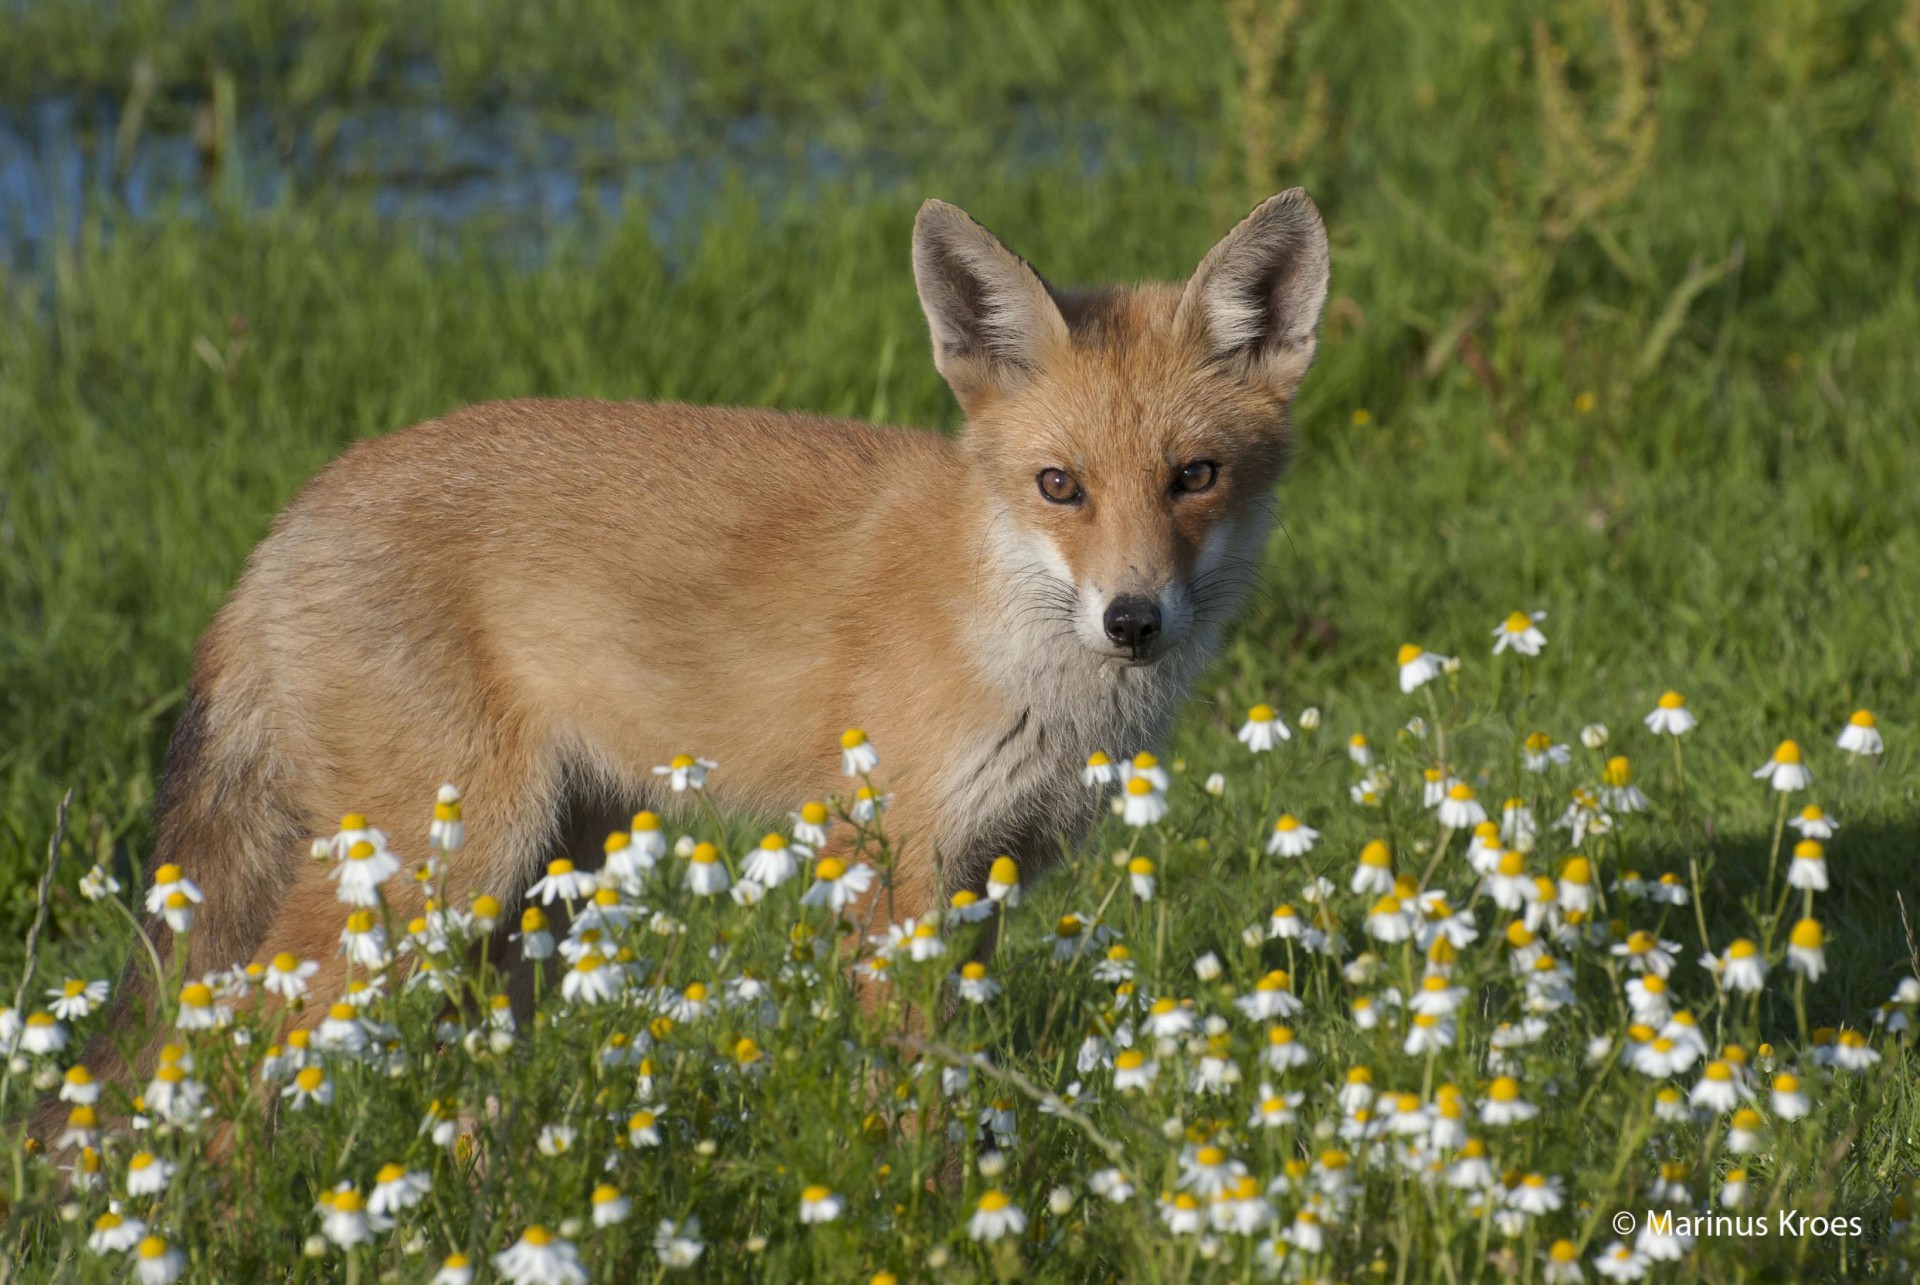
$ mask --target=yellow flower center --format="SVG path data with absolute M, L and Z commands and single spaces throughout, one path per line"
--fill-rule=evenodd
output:
M 528 1226 L 523 1235 L 522 1239 L 524 1243 L 538 1247 L 544 1247 L 551 1243 L 553 1238 L 545 1228 L 538 1225 Z
M 817 863 L 815 873 L 817 879 L 823 882 L 833 882 L 839 880 L 846 874 L 847 868 L 845 861 L 836 857 L 828 857 L 822 859 Z
M 531 933 L 543 931 L 548 927 L 548 918 L 544 912 L 537 907 L 529 907 L 522 913 L 521 926 L 523 933 Z
M 1365 844 L 1358 859 L 1362 865 L 1378 868 L 1390 868 L 1392 860 L 1389 846 L 1383 840 L 1375 839 Z
M 1468 801 L 1475 798 L 1475 791 L 1467 784 L 1463 782 L 1457 782 L 1448 789 L 1448 798 L 1457 801 Z
M 149 1235 L 141 1240 L 136 1251 L 139 1257 L 144 1260 L 156 1260 L 164 1257 L 168 1251 L 168 1243 L 162 1238 L 156 1235 Z
M 1685 697 L 1677 691 L 1669 690 L 1662 694 L 1658 701 L 1658 705 L 1661 709 L 1674 710 L 1684 707 L 1686 702 Z
M 997 1212 L 1008 1207 L 1010 1203 L 1009 1198 L 1002 1192 L 996 1189 L 984 1193 L 979 1202 L 979 1209 L 989 1212 Z
M 1056 927 L 1056 936 L 1064 938 L 1078 937 L 1083 930 L 1083 925 L 1080 919 L 1074 915 L 1066 915 L 1059 920 Z
M 1747 939 L 1742 938 L 1735 941 L 1728 947 L 1728 957 L 1734 959 L 1744 959 L 1752 957 L 1758 954 L 1758 948 L 1754 943 Z
M 1505 630 L 1511 634 L 1521 634 L 1527 631 L 1533 623 L 1530 617 L 1525 613 L 1517 611 L 1510 614 L 1505 623 Z
M 1419 658 L 1423 653 L 1423 649 L 1416 644 L 1406 643 L 1401 646 L 1397 654 L 1397 663 L 1401 666 L 1406 666 Z
M 1861 709 L 1855 711 L 1850 717 L 1849 721 L 1852 726 L 1871 729 L 1876 726 L 1876 718 L 1869 710 Z
M 1503 1103 L 1511 1103 L 1519 1100 L 1520 1092 L 1518 1081 L 1511 1077 L 1503 1076 L 1495 1079 L 1490 1086 L 1489 1094 L 1492 1100 Z
M 1271 1045 L 1284 1045 L 1292 1043 L 1296 1037 L 1291 1028 L 1283 1026 L 1270 1027 L 1268 1039 Z
M 1154 874 L 1155 868 L 1153 861 L 1149 858 L 1141 856 L 1132 858 L 1128 864 L 1129 874 L 1136 876 L 1150 876 Z
M 719 856 L 717 846 L 710 842 L 702 842 L 697 844 L 689 859 L 695 864 L 713 864 L 718 862 Z
M 1604 770 L 1604 779 L 1607 785 L 1616 788 L 1626 787 L 1631 781 L 1630 761 L 1625 756 L 1615 756 L 1607 761 Z
M 863 730 L 856 728 L 849 728 L 841 735 L 840 744 L 845 749 L 855 749 L 867 743 L 867 737 Z
M 184 987 L 180 995 L 180 1004 L 189 1007 L 208 1007 L 212 1002 L 212 991 L 206 984 L 195 982 Z
M 1815 919 L 1805 918 L 1797 922 L 1791 933 L 1790 940 L 1792 945 L 1803 950 L 1818 950 L 1824 947 L 1824 932 L 1820 924 Z
M 971 961 L 962 967 L 961 974 L 964 979 L 970 981 L 978 981 L 984 979 L 988 973 L 984 964 L 977 961 Z
M 1717 1082 L 1730 1082 L 1733 1078 L 1732 1068 L 1722 1061 L 1712 1061 L 1704 1069 L 1705 1078 Z
M 1195 1156 L 1196 1164 L 1206 1167 L 1213 1167 L 1222 1164 L 1226 1158 L 1224 1151 L 1214 1146 L 1207 1146 L 1200 1149 Z
M 304 1092 L 311 1094 L 317 1091 L 325 1081 L 324 1071 L 318 1067 L 305 1067 L 295 1077 L 297 1086 Z
M 1524 858 L 1522 854 L 1516 851 L 1510 850 L 1502 853 L 1497 867 L 1498 873 L 1502 876 L 1511 878 L 1519 876 L 1524 871 Z
M 1263 703 L 1252 707 L 1248 714 L 1248 721 L 1256 723 L 1265 723 L 1274 721 L 1276 714 L 1275 710 L 1270 706 Z
M 168 894 L 164 901 L 165 908 L 171 910 L 180 910 L 190 908 L 191 900 L 181 891 L 175 891 Z
M 1774 754 L 1774 760 L 1777 764 L 1788 765 L 1797 765 L 1803 762 L 1802 750 L 1795 741 L 1787 740 L 1780 743 Z
M 1577 885 L 1588 885 L 1592 883 L 1593 874 L 1590 862 L 1585 857 L 1571 856 L 1564 864 L 1561 875 L 1563 881 Z
M 1102 767 L 1110 765 L 1112 761 L 1109 755 L 1100 751 L 1095 751 L 1087 758 L 1087 767 Z
M 1127 781 L 1126 789 L 1127 793 L 1136 797 L 1141 797 L 1149 795 L 1154 791 L 1154 783 L 1144 776 L 1135 775 Z
M 1000 885 L 1011 886 L 1019 883 L 1019 873 L 1017 865 L 1011 857 L 1002 855 L 996 858 L 990 867 L 989 882 Z

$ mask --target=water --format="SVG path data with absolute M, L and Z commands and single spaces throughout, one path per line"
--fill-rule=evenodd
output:
M 290 132 L 264 112 L 242 113 L 212 171 L 190 130 L 142 130 L 124 163 L 115 153 L 121 106 L 105 99 L 51 98 L 0 111 L 0 261 L 16 269 L 43 267 L 55 245 L 75 238 L 89 219 L 107 230 L 174 212 L 201 217 L 217 203 L 255 210 L 322 190 L 344 191 L 365 199 L 379 215 L 429 229 L 446 229 L 485 219 L 487 227 L 535 246 L 591 209 L 616 209 L 637 200 L 667 246 L 683 239 L 731 182 L 768 207 L 851 179 L 878 193 L 901 187 L 945 151 L 932 140 L 877 140 L 862 120 L 824 122 L 802 131 L 760 114 L 702 121 L 668 105 L 648 121 L 558 117 L 522 107 L 470 112 L 433 104 L 370 104 L 318 118 L 325 123 Z M 1022 170 L 1076 163 L 1092 172 L 1113 163 L 1123 149 L 1113 129 L 1018 109 L 1000 134 L 971 143 L 980 161 Z

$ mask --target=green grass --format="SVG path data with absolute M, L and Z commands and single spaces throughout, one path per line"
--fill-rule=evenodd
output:
M 1279 177 L 1312 188 L 1334 237 L 1334 289 L 1320 359 L 1297 408 L 1299 446 L 1266 583 L 1176 738 L 1195 772 L 1237 763 L 1224 814 L 1188 799 L 1165 875 L 1173 906 L 1162 982 L 1191 987 L 1185 963 L 1209 947 L 1252 977 L 1235 934 L 1250 910 L 1298 893 L 1296 872 L 1245 863 L 1245 849 L 1282 804 L 1326 826 L 1325 865 L 1341 869 L 1379 823 L 1406 849 L 1429 833 L 1399 804 L 1383 822 L 1355 813 L 1334 737 L 1364 729 L 1380 744 L 1422 706 L 1393 687 L 1392 654 L 1407 639 L 1468 659 L 1450 736 L 1494 799 L 1513 789 L 1512 736 L 1605 721 L 1657 796 L 1658 820 L 1628 827 L 1624 856 L 1650 870 L 1699 866 L 1714 945 L 1762 916 L 1773 803 L 1748 774 L 1785 735 L 1811 747 L 1819 799 L 1845 820 L 1822 913 L 1835 971 L 1808 994 L 1815 1021 L 1856 1021 L 1914 966 L 1896 894 L 1915 893 L 1915 640 L 1920 637 L 1920 395 L 1912 337 L 1920 326 L 1920 126 L 1914 42 L 1897 4 L 1718 6 L 1689 50 L 1662 43 L 1642 14 L 1652 108 L 1619 97 L 1621 52 L 1599 9 L 1560 7 L 1538 58 L 1523 4 L 1316 10 L 1276 54 L 1275 152 L 1308 123 Z M 652 26 L 579 4 L 538 35 L 482 9 L 352 6 L 291 28 L 274 7 L 209 6 L 161 23 L 157 7 L 35 6 L 0 54 L 0 85 L 116 95 L 135 55 L 155 57 L 170 112 L 190 110 L 214 52 L 254 103 L 303 130 L 356 94 L 405 97 L 404 67 L 428 61 L 449 101 L 605 112 L 641 133 L 667 67 L 699 120 L 764 109 L 798 137 L 886 150 L 907 177 L 897 187 L 852 180 L 769 209 L 743 192 L 718 201 L 690 237 L 659 245 L 640 205 L 586 217 L 533 262 L 476 227 L 427 239 L 322 191 L 276 208 L 121 225 L 104 209 L 45 274 L 11 277 L 0 315 L 0 957 L 13 975 L 57 799 L 75 789 L 75 835 L 56 905 L 51 967 L 109 974 L 128 944 L 72 891 L 88 858 L 145 859 L 154 777 L 189 668 L 189 649 L 279 505 L 344 444 L 484 397 L 565 394 L 771 404 L 946 427 L 956 415 L 927 358 L 905 248 L 920 195 L 959 200 L 1058 281 L 1181 275 L 1257 195 L 1275 154 L 1247 155 L 1234 42 L 1212 6 L 1067 6 L 957 18 L 871 2 L 795 27 L 766 7 L 666 5 Z M 897 1249 L 806 1244 L 747 1193 L 804 1164 L 847 1186 L 885 1155 L 759 1124 L 725 1142 L 727 1161 L 664 1179 L 647 1217 L 695 1203 L 712 1230 L 780 1225 L 766 1272 L 914 1267 L 957 1226 L 956 1198 L 896 1180 L 889 1196 L 911 1204 Z M 1874 1091 L 1823 1105 L 1820 1137 L 1855 1141 L 1838 1160 L 1809 1145 L 1776 1157 L 1790 1193 L 1817 1189 L 1884 1228 L 1886 1192 L 1914 1168 L 1910 1064 L 1896 1049 Z M 1012 1002 L 983 1041 L 1054 1088 L 1065 1015 L 1099 1002 L 1083 974 L 1050 1018 L 1042 926 L 1116 877 L 1098 862 L 1052 882 L 1012 937 Z M 1632 1087 L 1607 1079 L 1590 1120 L 1556 1120 L 1539 1154 L 1597 1204 L 1643 1193 L 1646 1163 L 1610 1187 L 1611 1126 L 1637 1109 Z M 1320 743 L 1250 777 L 1224 732 L 1256 698 L 1325 711 Z M 996 160 L 996 132 L 1026 109 L 1108 128 L 1098 165 Z M 1062 1280 L 1136 1260 L 1177 1276 L 1183 1264 L 1096 1217 L 1041 1256 Z M 1704 722 L 1687 746 L 1690 811 L 1680 820 L 1665 757 L 1637 723 L 1665 687 L 1681 687 Z M 1485 661 L 1489 629 L 1512 609 L 1545 609 L 1551 639 L 1520 710 L 1517 667 Z M 1832 1243 L 1742 1260 L 1738 1244 L 1711 1243 L 1710 1278 L 1843 1272 Z M 1051 1132 L 1022 1150 L 1017 1177 L 1028 1213 L 1085 1155 Z M 1891 750 L 1880 763 L 1845 767 L 1831 739 L 1859 706 L 1877 711 Z M 1539 68 L 1562 57 L 1577 132 L 1542 127 Z M 858 1134 L 857 1073 L 819 1056 L 797 1068 L 839 1088 L 839 1136 Z M 1793 1011 L 1780 988 L 1743 1037 L 1794 1041 Z M 285 1251 L 286 1222 L 231 1250 L 252 1263 Z M 1571 1041 L 1534 1069 L 1585 1089 Z M 1677 921 L 1686 984 L 1702 1004 L 1694 928 Z M 1364 1057 L 1368 1045 L 1329 1013 L 1315 1036 Z M 522 1213 L 557 1208 L 559 1185 L 501 1197 Z M 321 1182 L 336 1158 L 317 1137 L 296 1143 Z M 556 1063 L 536 1059 L 509 1082 L 530 1095 Z M 1621 142 L 1635 120 L 1655 128 L 1643 163 Z M 1435 1260 L 1425 1228 L 1405 1256 L 1425 1272 Z M 1309 75 L 1325 76 L 1328 108 L 1306 107 Z M 1365 1241 L 1340 1268 L 1359 1274 L 1381 1242 Z M 1677 295 L 1692 266 L 1726 272 Z M 780 1092 L 765 1107 L 828 1111 Z M 1586 218 L 1565 215 L 1617 177 Z

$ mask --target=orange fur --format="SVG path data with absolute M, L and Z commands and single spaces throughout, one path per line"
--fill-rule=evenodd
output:
M 352 448 L 308 485 L 276 521 L 198 649 L 189 701 L 172 748 L 159 812 L 156 861 L 178 862 L 207 894 L 184 966 L 188 975 L 285 951 L 323 961 L 312 1015 L 339 989 L 342 906 L 307 845 L 351 809 L 386 827 L 402 857 L 423 857 L 424 813 L 441 781 L 460 785 L 469 829 L 446 883 L 456 902 L 486 891 L 510 906 L 557 848 L 590 844 L 638 806 L 663 803 L 650 768 L 681 752 L 718 760 L 708 789 L 721 807 L 775 813 L 838 789 L 838 733 L 862 726 L 882 755 L 875 783 L 895 797 L 885 825 L 901 845 L 892 914 L 919 914 L 1009 852 L 1034 874 L 1085 833 L 1098 801 L 1077 779 L 1087 755 L 1156 746 L 1248 584 L 1267 535 L 1288 437 L 1287 406 L 1310 361 L 1326 280 L 1326 240 L 1313 205 L 1297 190 L 1267 201 L 1215 248 L 1188 284 L 1072 295 L 1053 289 L 958 209 L 929 201 L 916 225 L 915 266 L 941 369 L 969 413 L 958 438 L 773 411 L 580 401 L 482 404 Z M 1119 648 L 1102 633 L 1102 610 L 1121 594 L 1155 602 L 1165 626 L 1149 648 Z M 1079 504 L 1050 504 L 1035 475 L 1057 467 L 1083 488 Z M 1173 480 L 1196 459 L 1218 466 L 1210 488 L 1182 494 Z M 402 920 L 419 909 L 416 885 L 398 877 L 386 891 Z

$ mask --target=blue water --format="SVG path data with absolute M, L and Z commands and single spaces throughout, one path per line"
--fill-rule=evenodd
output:
M 431 104 L 372 104 L 337 115 L 324 133 L 282 129 L 265 112 L 242 114 L 216 173 L 208 174 L 190 131 L 143 130 L 124 163 L 114 153 L 121 108 L 113 101 L 58 97 L 0 111 L 0 263 L 29 270 L 47 263 L 50 250 L 92 221 L 106 230 L 171 212 L 203 214 L 217 204 L 255 210 L 321 190 L 343 191 L 365 199 L 378 214 L 434 230 L 485 219 L 487 227 L 537 246 L 546 234 L 574 225 L 588 208 L 615 210 L 637 197 L 663 243 L 674 243 L 731 183 L 769 206 L 816 191 L 824 184 L 856 181 L 868 191 L 887 191 L 910 180 L 940 148 L 825 141 L 869 138 L 860 121 L 828 122 L 804 133 L 761 114 L 701 122 L 669 109 L 654 120 L 631 123 L 551 116 L 524 108 L 469 112 Z M 990 162 L 1019 169 L 1078 162 L 1091 171 L 1112 163 L 1120 149 L 1111 130 L 1022 110 L 990 148 Z

